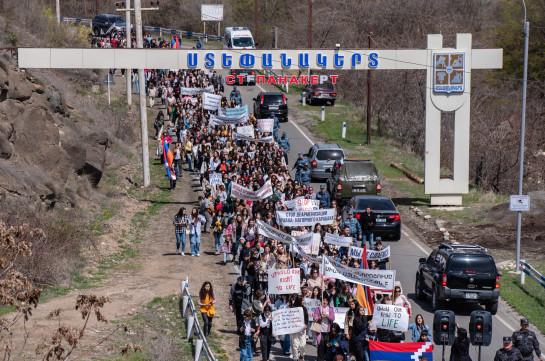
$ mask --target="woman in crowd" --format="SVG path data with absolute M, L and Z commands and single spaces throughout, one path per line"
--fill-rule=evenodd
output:
M 303 304 L 303 298 L 298 295 L 294 299 L 293 304 L 289 307 L 294 308 L 301 307 L 303 309 L 304 319 L 304 329 L 298 332 L 289 335 L 292 348 L 293 352 L 291 357 L 295 360 L 304 361 L 305 354 L 306 338 L 306 330 L 309 318 L 307 308 Z
M 273 335 L 272 332 L 272 324 L 271 307 L 272 306 L 268 305 L 263 308 L 263 312 L 261 314 L 259 318 L 259 325 L 260 329 L 259 333 L 259 337 L 261 348 L 262 360 L 267 361 L 270 359 L 270 355 Z
M 190 236 L 190 240 L 191 256 L 199 256 L 200 246 L 200 240 L 201 230 L 202 226 L 206 221 L 205 217 L 199 214 L 197 207 L 194 207 L 188 220 L 189 222 L 189 230 L 188 232 Z
M 401 286 L 400 285 L 396 285 L 394 289 L 394 295 L 392 300 L 392 304 L 396 306 L 400 306 L 406 308 L 409 318 L 411 315 L 411 305 L 407 298 L 404 294 L 402 294 Z
M 203 319 L 203 331 L 205 336 L 210 336 L 212 326 L 212 322 L 215 312 L 214 304 L 216 300 L 211 282 L 205 281 L 200 289 L 198 303 L 200 307 L 201 314 Z
M 420 337 L 421 331 L 425 330 L 430 334 L 431 334 L 431 330 L 429 326 L 427 326 L 424 322 L 423 316 L 421 314 L 417 314 L 415 318 L 415 322 L 408 325 L 408 330 L 412 331 L 411 332 L 411 338 L 412 342 L 417 342 L 417 341 Z
M 181 207 L 178 212 L 175 216 L 173 222 L 174 227 L 175 225 L 176 245 L 176 254 L 180 253 L 183 257 L 185 255 L 185 251 L 186 233 L 189 220 L 189 217 L 187 216 L 185 207 Z M 181 247 L 181 254 L 180 251 L 180 245 Z
M 454 340 L 454 342 L 451 348 L 451 352 L 450 356 L 449 361 L 472 361 L 471 357 L 469 356 L 469 352 L 470 340 L 467 333 L 467 330 L 463 328 L 460 328 L 458 322 L 456 322 L 457 334 Z
M 327 343 L 328 334 L 330 331 L 335 318 L 334 309 L 329 306 L 330 299 L 324 295 L 322 305 L 315 310 L 313 317 L 314 321 L 320 324 L 321 328 L 320 332 L 317 336 L 318 351 L 317 360 L 320 361 L 326 361 Z

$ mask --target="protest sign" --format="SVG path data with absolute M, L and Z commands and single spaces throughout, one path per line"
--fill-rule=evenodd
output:
M 332 224 L 335 219 L 336 213 L 335 209 L 320 209 L 322 210 L 299 211 L 276 211 L 276 215 L 277 221 L 281 226 L 312 226 L 316 223 L 320 223 L 324 225 Z
M 340 236 L 329 233 L 325 233 L 324 243 L 325 242 L 326 243 L 335 245 L 341 247 L 350 247 L 353 242 L 353 241 L 352 237 L 348 237 Z
M 248 117 L 248 107 L 249 106 L 245 105 L 243 107 L 235 108 L 226 108 L 225 111 L 225 116 L 231 118 L 237 118 L 243 116 L 247 121 Z
M 180 94 L 183 95 L 187 95 L 194 96 L 205 93 L 213 93 L 214 91 L 214 86 L 210 86 L 206 88 L 191 88 L 181 87 L 180 90 Z
M 362 259 L 363 251 L 365 249 L 353 246 L 350 246 L 348 254 L 348 257 L 359 259 L 361 260 Z
M 318 264 L 321 269 L 322 262 L 322 259 L 320 258 L 313 257 L 305 252 L 302 248 L 304 248 L 295 243 L 293 248 L 297 254 L 298 253 L 302 257 L 308 259 L 310 262 Z
M 334 307 L 335 318 L 334 323 L 336 323 L 341 327 L 339 328 L 344 329 L 344 323 L 346 315 L 349 309 L 348 307 Z
M 304 312 L 302 307 L 298 307 L 296 308 L 286 308 L 282 309 L 272 312 L 272 329 L 275 336 L 290 334 L 296 333 L 304 329 L 305 325 L 304 318 Z
M 295 237 L 300 248 L 305 252 L 312 255 L 318 255 L 320 245 L 321 237 L 319 233 L 309 233 L 309 234 L 302 236 Z
M 393 290 L 395 281 L 395 270 L 380 270 L 358 269 L 345 266 L 326 256 L 323 259 L 324 264 L 323 271 L 323 275 L 344 280 L 346 281 L 360 284 L 383 290 Z
M 391 257 L 390 256 L 390 247 L 388 246 L 379 251 L 377 250 L 367 250 L 367 254 L 366 252 L 368 262 L 369 261 L 372 260 L 379 260 L 387 258 Z
M 393 305 L 381 304 L 376 304 L 374 305 L 372 322 L 379 328 L 381 328 L 396 331 L 408 331 L 408 326 L 409 316 L 405 307 Z
M 236 132 L 241 135 L 252 138 L 254 138 L 254 129 L 253 125 L 248 125 L 246 126 L 239 126 L 236 128 Z
M 305 298 L 304 300 L 304 304 L 307 309 L 308 313 L 310 319 L 313 319 L 313 315 L 316 309 L 316 308 L 320 307 L 322 303 L 320 299 Z M 344 320 L 343 323 L 344 325 Z
M 222 174 L 220 173 L 210 173 L 209 175 L 209 179 L 210 185 L 219 185 L 223 184 L 222 179 Z
M 319 200 L 307 199 L 306 200 L 304 196 L 301 196 L 291 200 L 284 200 L 282 203 L 288 207 L 288 209 L 301 210 L 315 210 L 319 209 Z
M 274 119 L 259 119 L 257 120 L 258 124 L 258 128 L 259 132 L 263 133 L 266 132 L 272 133 L 274 128 Z
M 276 240 L 283 243 L 291 244 L 293 237 L 288 234 L 277 229 L 258 219 L 256 219 L 256 226 L 259 234 L 261 234 L 266 237 Z
M 225 125 L 232 125 L 236 124 L 245 123 L 247 120 L 245 116 L 244 115 L 240 117 L 232 118 L 227 117 L 219 115 L 210 114 L 210 118 L 209 122 L 210 124 Z
M 202 107 L 205 109 L 214 111 L 221 107 L 221 95 L 212 94 L 208 93 L 204 93 L 203 96 L 203 103 Z
M 271 182 L 267 181 L 261 188 L 256 191 L 254 191 L 241 185 L 237 183 L 233 182 L 231 188 L 231 196 L 241 199 L 252 201 L 255 201 L 269 197 L 273 194 Z
M 300 268 L 292 268 L 290 269 L 268 269 L 268 294 L 291 294 L 300 292 Z
M 243 140 L 246 141 L 250 142 L 267 143 L 272 143 L 274 142 L 274 138 L 271 136 L 260 138 L 256 138 L 256 139 L 242 135 L 236 132 L 235 131 L 232 135 L 233 139 Z

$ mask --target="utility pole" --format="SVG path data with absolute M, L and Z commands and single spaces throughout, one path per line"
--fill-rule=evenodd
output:
M 95 0 L 95 15 L 98 15 L 99 13 L 99 0 Z
M 131 43 L 131 25 L 130 4 L 130 0 L 126 0 L 125 16 L 126 18 L 126 48 L 131 48 L 132 44 Z M 126 82 L 127 102 L 128 106 L 132 106 L 132 92 L 131 83 L 132 69 L 126 69 L 125 74 L 126 72 Z
M 312 0 L 308 0 L 308 48 L 311 49 L 312 47 Z
M 278 35 L 278 28 L 275 26 L 273 27 L 274 31 L 274 39 L 273 48 L 276 49 L 277 49 Z
M 144 69 L 138 69 L 139 92 L 140 114 L 141 127 L 142 149 L 143 180 L 144 187 L 148 187 L 150 184 L 149 158 L 147 125 L 147 115 L 145 93 L 145 80 Z M 141 15 L 141 0 L 135 0 L 134 3 L 137 48 L 143 48 L 142 18 Z
M 524 57 L 523 80 L 522 108 L 521 119 L 521 135 L 519 157 L 519 172 L 518 195 L 523 195 L 523 178 L 524 156 L 525 126 L 526 107 L 527 75 L 528 54 L 529 34 L 529 22 L 527 22 L 526 13 L 526 8 L 524 0 L 523 0 L 524 10 L 524 30 L 525 44 Z M 520 272 L 520 257 L 521 237 L 521 233 L 522 211 L 517 211 L 517 226 L 516 249 L 516 272 Z
M 255 39 L 256 37 L 255 43 L 257 43 L 259 42 L 258 23 L 258 0 L 254 0 L 254 12 L 255 30 Z
M 367 120 L 366 118 L 367 124 L 367 139 L 366 141 L 367 145 L 371 145 L 371 121 L 372 99 L 372 73 L 371 69 L 367 69 Z M 371 49 L 373 45 L 372 42 L 372 31 L 369 27 L 368 44 L 369 49 Z
M 60 23 L 60 0 L 56 0 L 56 12 L 58 26 Z

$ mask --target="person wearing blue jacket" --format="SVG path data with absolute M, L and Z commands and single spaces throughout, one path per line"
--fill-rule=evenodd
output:
M 316 193 L 316 199 L 319 200 L 321 206 L 325 209 L 330 208 L 330 196 L 328 192 L 325 188 L 325 184 L 321 184 L 323 185 L 320 185 L 320 192 Z
M 408 329 L 412 332 L 411 336 L 412 342 L 418 342 L 420 335 L 423 330 L 427 330 L 429 336 L 430 334 L 431 336 L 431 331 L 430 327 L 425 324 L 424 321 L 423 317 L 421 314 L 417 314 L 415 318 L 415 323 L 412 323 L 408 325 Z

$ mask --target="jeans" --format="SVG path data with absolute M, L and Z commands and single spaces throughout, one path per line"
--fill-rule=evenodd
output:
M 193 159 L 192 155 L 190 155 L 186 154 L 186 155 L 188 166 L 189 171 L 193 171 Z
M 375 249 L 374 248 L 374 234 L 372 233 L 368 233 L 370 234 L 363 234 L 362 237 L 362 247 L 364 246 L 367 240 L 368 237 L 369 239 L 369 245 L 371 250 Z
M 140 91 L 139 81 L 135 81 L 136 90 L 136 94 L 137 92 L 139 95 Z
M 200 233 L 199 235 L 195 234 L 190 234 L 190 241 L 191 255 L 199 254 L 200 246 Z
M 253 354 L 251 336 L 245 336 L 245 340 L 244 341 L 245 347 L 240 349 L 240 361 L 252 361 Z
M 205 336 L 209 336 L 211 331 L 213 316 L 208 316 L 207 313 L 201 313 L 203 320 L 203 331 L 205 335 Z
M 215 248 L 216 252 L 220 252 L 221 248 L 221 246 L 223 239 L 223 234 L 219 233 L 221 234 L 214 234 L 215 244 Z
M 176 233 L 176 246 L 177 250 L 180 249 L 180 243 L 181 245 L 181 252 L 185 252 L 186 235 L 185 231 L 184 233 Z
M 223 262 L 226 263 L 227 257 L 227 253 L 224 252 L 223 255 Z
M 286 335 L 284 335 L 284 339 L 281 343 L 282 351 L 286 354 L 290 354 L 290 346 L 291 348 L 290 335 L 288 334 Z
M 369 350 L 364 349 L 363 353 L 364 359 L 366 361 L 370 361 L 370 357 Z

